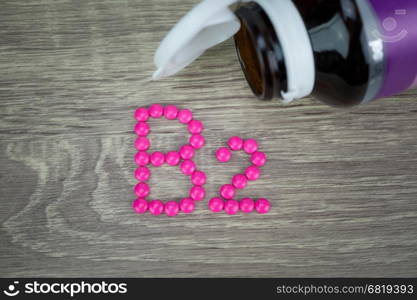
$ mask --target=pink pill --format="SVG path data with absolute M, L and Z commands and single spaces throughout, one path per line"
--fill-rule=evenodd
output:
M 189 160 L 185 160 L 181 163 L 180 167 L 183 174 L 187 175 L 191 175 L 196 170 L 196 166 L 194 162 L 195 161 Z
M 241 174 L 237 174 L 232 177 L 232 183 L 235 188 L 240 189 L 244 189 L 247 185 L 247 179 L 245 175 Z
M 223 162 L 224 163 L 229 161 L 231 157 L 231 153 L 228 148 L 224 147 L 220 147 L 216 152 L 216 157 L 219 162 Z
M 244 198 L 240 200 L 239 204 L 240 210 L 244 212 L 245 213 L 249 213 L 253 211 L 255 206 L 255 203 L 253 199 L 249 198 Z
M 190 137 L 189 141 L 190 145 L 196 149 L 201 149 L 205 144 L 205 140 L 203 136 L 199 134 L 194 134 Z
M 193 186 L 190 190 L 189 194 L 190 198 L 191 198 L 196 201 L 200 201 L 204 199 L 205 195 L 205 189 L 203 187 L 199 186 Z
M 257 151 L 253 153 L 252 152 L 251 159 L 252 164 L 256 165 L 257 166 L 261 166 L 265 165 L 267 158 L 265 153 L 263 152 Z
M 148 181 L 151 175 L 151 171 L 147 167 L 143 166 L 139 166 L 135 171 L 135 177 L 138 181 L 143 182 Z
M 178 112 L 178 118 L 179 122 L 183 124 L 187 124 L 192 120 L 193 116 L 191 111 L 187 109 L 183 109 Z
M 257 200 L 255 204 L 255 208 L 258 213 L 263 214 L 268 213 L 271 207 L 270 201 L 264 198 L 261 198 Z
M 164 207 L 165 213 L 169 216 L 174 216 L 178 215 L 180 208 L 179 204 L 177 202 L 173 201 L 170 201 L 165 204 L 165 209 Z
M 150 146 L 150 142 L 149 139 L 143 136 L 139 136 L 135 141 L 135 145 L 136 149 L 140 151 L 144 151 L 148 150 Z
M 153 104 L 149 107 L 148 111 L 150 116 L 154 118 L 158 118 L 162 117 L 163 113 L 164 113 L 164 109 L 162 105 L 158 104 Z
M 220 191 L 220 195 L 225 199 L 231 199 L 235 197 L 236 191 L 232 184 L 226 184 L 222 186 L 221 185 Z
M 198 120 L 191 120 L 188 124 L 188 129 L 190 133 L 195 134 L 200 133 L 202 132 L 204 127 L 203 126 L 202 122 Z
M 224 209 L 225 212 L 230 215 L 235 215 L 239 210 L 239 202 L 235 200 L 230 199 L 225 202 Z
M 258 150 L 258 144 L 256 140 L 252 139 L 248 139 L 244 141 L 243 148 L 246 153 L 251 154 Z
M 245 174 L 248 180 L 253 181 L 258 180 L 261 174 L 261 173 L 260 169 L 256 166 L 250 166 L 245 170 Z
M 193 199 L 189 198 L 183 198 L 180 202 L 180 210 L 185 213 L 192 213 L 195 209 L 195 203 Z
M 165 118 L 169 120 L 173 120 L 177 118 L 178 112 L 178 108 L 174 105 L 167 105 L 164 109 L 164 114 Z
M 148 110 L 145 108 L 142 107 L 135 110 L 134 116 L 137 121 L 142 121 L 144 122 L 148 120 L 149 116 Z
M 241 150 L 243 146 L 243 141 L 240 137 L 236 136 L 232 136 L 228 141 L 228 145 L 231 150 L 236 151 Z
M 149 125 L 145 122 L 138 122 L 135 126 L 134 130 L 135 132 L 138 136 L 147 136 L 149 134 L 150 130 L 150 129 Z
M 158 200 L 151 200 L 148 207 L 150 213 L 156 216 L 161 214 L 164 210 L 164 205 L 162 201 Z
M 148 184 L 140 182 L 141 183 L 136 184 L 135 188 L 134 189 L 136 195 L 141 198 L 144 198 L 148 196 L 150 192 L 150 188 L 149 188 Z
M 150 161 L 153 166 L 158 167 L 162 166 L 164 164 L 165 160 L 165 155 L 161 152 L 160 152 L 156 151 L 158 152 L 153 152 L 150 157 Z
M 165 155 L 165 159 L 168 165 L 173 166 L 175 166 L 179 164 L 180 158 L 181 158 L 179 153 L 175 151 L 170 151 L 172 152 L 169 152 Z
M 208 205 L 209 209 L 213 212 L 219 212 L 223 210 L 224 206 L 224 201 L 220 198 L 215 197 L 215 198 L 210 199 Z
M 186 160 L 188 159 L 192 159 L 195 153 L 195 149 L 191 146 L 187 144 L 188 145 L 183 145 L 180 149 L 179 153 L 181 157 L 181 158 Z
M 132 207 L 135 212 L 139 214 L 141 214 L 145 213 L 148 209 L 148 204 L 146 200 L 142 198 L 138 198 L 133 202 Z
M 137 165 L 142 166 L 147 165 L 149 162 L 150 158 L 148 153 L 144 151 L 140 151 L 136 153 L 135 158 L 134 158 Z
M 193 172 L 191 176 L 191 180 L 194 185 L 202 186 L 203 185 L 206 183 L 206 174 L 204 172 L 200 171 L 196 170 L 198 171 Z

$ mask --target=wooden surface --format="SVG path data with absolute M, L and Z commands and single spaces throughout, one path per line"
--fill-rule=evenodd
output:
M 153 52 L 166 32 L 197 0 L 73 1 L 26 1 L 2 0 L 0 6 L 0 276 L 182 276 L 417 276 L 417 107 L 416 90 L 362 107 L 345 110 L 331 108 L 309 98 L 284 107 L 278 102 L 262 102 L 254 99 L 245 82 L 231 40 L 218 46 L 177 76 L 158 82 L 149 81 L 153 68 Z M 196 157 L 198 164 L 208 175 L 208 196 L 214 196 L 220 186 L 245 167 L 248 158 L 237 154 L 227 166 L 216 163 L 213 152 L 233 135 L 257 138 L 270 158 L 263 177 L 237 196 L 269 197 L 274 207 L 268 215 L 215 215 L 206 209 L 206 199 L 194 214 L 175 218 L 139 216 L 131 212 L 134 163 L 133 112 L 135 108 L 155 102 L 171 103 L 192 109 L 196 117 L 204 122 L 207 145 Z M 177 199 L 185 195 L 191 183 L 175 167 L 153 170 L 152 198 Z M 175 121 L 152 121 L 152 149 L 167 151 L 184 143 L 188 137 L 184 128 Z

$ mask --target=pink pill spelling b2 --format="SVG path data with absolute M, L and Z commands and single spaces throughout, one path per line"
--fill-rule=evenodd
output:
M 135 132 L 138 136 L 147 136 L 149 134 L 150 130 L 150 129 L 149 125 L 145 122 L 138 122 L 135 126 L 134 130 Z
M 268 213 L 271 207 L 270 201 L 264 198 L 261 198 L 257 200 L 255 204 L 255 208 L 258 213 L 263 214 Z
M 162 201 L 158 200 L 151 200 L 148 206 L 149 211 L 151 214 L 156 216 L 161 214 L 164 210 L 164 205 Z
M 241 211 L 245 213 L 249 213 L 253 211 L 255 206 L 255 201 L 253 199 L 249 198 L 244 198 L 240 200 L 239 205 Z
M 229 161 L 231 157 L 231 154 L 228 148 L 224 147 L 220 147 L 216 152 L 216 157 L 219 162 L 223 162 L 224 163 Z
M 162 105 L 158 104 L 153 104 L 149 107 L 148 111 L 150 116 L 154 118 L 158 118 L 162 117 L 163 113 L 164 113 L 164 109 Z
M 188 124 L 188 129 L 190 133 L 194 134 L 201 133 L 203 130 L 203 123 L 201 121 L 197 120 L 191 120 Z
M 241 174 L 237 174 L 233 176 L 232 181 L 233 186 L 238 189 L 244 189 L 247 185 L 247 177 L 245 175 Z
M 252 153 L 251 157 L 251 161 L 253 165 L 260 166 L 261 166 L 265 165 L 267 158 L 265 153 L 263 152 L 257 151 L 253 153 Z
M 193 199 L 189 198 L 183 198 L 180 202 L 180 210 L 185 213 L 192 213 L 194 211 L 195 207 L 195 203 Z
M 193 174 L 191 176 L 191 180 L 194 185 L 202 186 L 203 185 L 206 183 L 206 174 L 204 172 L 200 171 L 196 170 L 198 171 L 193 172 Z
M 220 195 L 225 199 L 231 199 L 235 197 L 236 191 L 232 184 L 226 184 L 222 186 L 221 185 L 220 191 Z
M 164 109 L 164 115 L 167 120 L 173 120 L 177 118 L 178 112 L 178 108 L 174 105 L 167 105 Z
M 205 189 L 203 187 L 199 186 L 193 186 L 190 190 L 189 194 L 190 198 L 191 198 L 196 201 L 200 201 L 204 199 L 205 195 Z
M 136 164 L 140 166 L 144 166 L 148 164 L 150 159 L 150 157 L 148 153 L 144 151 L 141 151 L 137 152 L 134 159 L 135 159 Z
M 150 192 L 150 188 L 149 188 L 148 184 L 141 182 L 137 184 L 136 185 L 134 189 L 136 195 L 140 198 L 144 198 L 148 196 Z
M 190 137 L 189 142 L 189 144 L 196 149 L 201 149 L 205 144 L 205 140 L 203 136 L 199 134 L 194 134 Z
M 228 141 L 228 145 L 231 150 L 236 151 L 241 150 L 243 146 L 243 141 L 240 137 L 236 136 L 232 136 Z
M 175 216 L 179 214 L 180 208 L 178 203 L 174 201 L 170 201 L 166 203 L 164 209 L 165 213 L 169 216 Z
M 258 150 L 258 144 L 256 140 L 252 139 L 246 139 L 243 144 L 243 148 L 246 153 L 251 154 Z
M 183 109 L 178 112 L 178 118 L 179 122 L 183 124 L 187 124 L 192 120 L 193 116 L 191 111 L 187 109 Z
M 150 142 L 149 139 L 143 136 L 139 136 L 135 141 L 135 145 L 136 149 L 140 151 L 144 151 L 148 150 L 150 146 Z
M 182 159 L 192 159 L 195 153 L 195 149 L 191 146 L 187 144 L 180 147 L 179 153 Z
M 213 212 L 219 212 L 223 210 L 224 206 L 224 201 L 220 198 L 216 198 L 218 197 L 210 199 L 208 205 L 209 209 Z
M 157 152 L 153 152 L 150 157 L 151 164 L 156 167 L 162 166 L 164 164 L 165 160 L 165 156 L 162 152 L 158 152 L 157 150 Z
M 132 207 L 135 212 L 139 214 L 142 214 L 146 212 L 148 208 L 148 204 L 146 200 L 142 198 L 138 198 L 133 202 Z
M 191 160 L 184 160 L 181 164 L 180 166 L 182 173 L 188 176 L 189 175 L 194 174 L 192 173 L 196 170 L 196 166 L 195 163 Z
M 230 199 L 225 202 L 224 209 L 225 212 L 230 215 L 235 215 L 239 210 L 239 202 L 235 200 Z
M 169 166 L 175 166 L 179 164 L 181 158 L 179 153 L 175 151 L 170 151 L 172 152 L 168 152 L 165 156 L 165 160 Z
M 135 118 L 137 121 L 141 121 L 146 122 L 148 120 L 149 116 L 148 110 L 145 108 L 142 107 L 137 109 L 136 110 L 134 114 Z
M 248 180 L 253 181 L 258 180 L 261 174 L 261 173 L 260 169 L 256 166 L 250 166 L 245 170 L 245 174 Z
M 147 167 L 143 166 L 139 166 L 135 171 L 135 177 L 138 181 L 143 182 L 148 181 L 151 175 L 151 171 Z

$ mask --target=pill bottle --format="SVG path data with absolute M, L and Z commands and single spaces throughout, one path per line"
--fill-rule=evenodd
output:
M 366 103 L 379 98 L 387 97 L 417 86 L 417 0 L 245 0 L 205 0 L 192 9 L 168 34 L 160 44 L 154 59 L 157 69 L 153 76 L 155 80 L 175 74 L 191 63 L 209 48 L 230 38 L 234 37 L 237 53 L 245 76 L 254 94 L 261 99 L 269 99 L 278 98 L 287 103 L 310 95 L 332 106 L 349 106 Z

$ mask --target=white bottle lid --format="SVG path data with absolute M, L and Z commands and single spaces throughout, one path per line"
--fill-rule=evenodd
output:
M 156 80 L 176 74 L 200 56 L 208 49 L 234 36 L 240 30 L 240 22 L 229 6 L 238 2 L 247 2 L 251 0 L 203 0 L 178 22 L 162 41 L 157 50 L 154 59 L 157 69 L 153 75 L 153 79 Z M 288 90 L 281 95 L 285 103 L 293 100 L 307 96 L 313 91 L 315 76 L 315 67 L 313 53 L 309 37 L 303 21 L 297 9 L 291 0 L 252 0 L 261 6 L 269 17 L 279 38 L 282 47 L 287 74 Z

